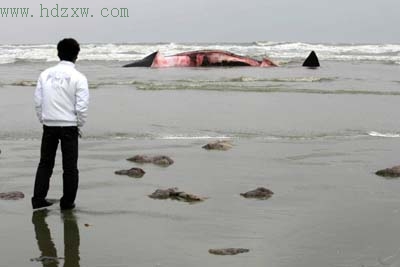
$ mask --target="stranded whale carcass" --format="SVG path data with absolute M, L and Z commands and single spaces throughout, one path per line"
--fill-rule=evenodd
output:
M 235 66 L 246 66 L 265 67 L 278 66 L 273 62 L 265 57 L 262 61 L 234 54 L 226 51 L 218 50 L 200 50 L 198 51 L 184 52 L 169 56 L 164 56 L 158 51 L 155 52 L 142 59 L 123 66 L 124 67 L 151 67 L 155 68 L 170 67 L 198 67 Z

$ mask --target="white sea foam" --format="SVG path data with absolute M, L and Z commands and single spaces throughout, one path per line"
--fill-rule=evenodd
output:
M 374 137 L 378 137 L 393 138 L 399 138 L 400 136 L 400 134 L 394 133 L 380 133 L 375 131 L 371 131 L 367 134 Z

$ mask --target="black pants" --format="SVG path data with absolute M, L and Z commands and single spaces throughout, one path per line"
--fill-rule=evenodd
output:
M 40 203 L 44 201 L 47 195 L 49 188 L 50 178 L 53 172 L 55 161 L 56 153 L 59 141 L 61 142 L 63 174 L 63 195 L 60 201 L 60 205 L 67 207 L 74 203 L 77 193 L 79 178 L 79 174 L 77 166 L 78 158 L 78 128 L 74 126 L 68 127 L 57 127 L 43 126 L 43 135 L 42 137 L 40 162 L 37 171 L 35 180 L 34 193 L 32 200 L 32 202 Z

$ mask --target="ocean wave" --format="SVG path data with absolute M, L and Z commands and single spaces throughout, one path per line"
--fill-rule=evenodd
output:
M 256 41 L 252 43 L 258 46 L 273 46 L 285 44 L 289 43 L 287 42 L 283 42 L 267 41 Z
M 149 91 L 156 91 L 169 90 L 173 91 L 194 90 L 202 91 L 239 92 L 279 93 L 314 94 L 347 95 L 377 95 L 400 96 L 400 91 L 376 90 L 340 89 L 330 89 L 302 88 L 298 86 L 294 87 L 289 84 L 294 83 L 303 84 L 310 83 L 321 83 L 335 81 L 337 77 L 304 77 L 282 78 L 272 78 L 268 79 L 242 76 L 242 77 L 221 79 L 222 80 L 196 80 L 188 79 L 161 81 L 146 81 L 132 80 L 112 81 L 114 80 L 89 82 L 89 89 L 96 89 L 109 86 L 132 86 L 138 90 Z M 36 87 L 37 82 L 33 80 L 23 80 L 12 82 L 0 82 L 0 86 Z M 400 81 L 392 81 L 397 83 Z
M 157 50 L 166 55 L 176 54 L 181 52 L 206 49 L 211 49 L 226 50 L 241 55 L 249 56 L 260 59 L 264 57 L 268 57 L 277 61 L 288 62 L 303 59 L 307 56 L 310 51 L 315 50 L 321 60 L 356 61 L 374 61 L 400 63 L 400 44 L 316 44 L 296 42 L 286 42 L 258 41 L 251 43 L 135 43 L 115 44 L 111 43 L 107 44 L 81 44 L 80 60 L 107 61 L 131 61 L 139 59 Z M 0 64 L 8 64 L 23 61 L 58 61 L 55 51 L 56 45 L 43 44 L 41 45 L 0 45 Z
M 189 90 L 212 91 L 252 92 L 267 93 L 287 93 L 310 94 L 321 94 L 344 95 L 381 95 L 400 96 L 400 91 L 382 91 L 368 90 L 346 89 L 315 89 L 293 88 L 284 85 L 286 84 L 279 83 L 267 85 L 262 85 L 243 83 L 245 84 L 238 83 L 216 82 L 198 82 L 194 83 L 188 82 L 189 83 L 180 82 L 182 83 L 150 82 L 142 82 L 135 85 L 138 90 L 150 91 L 173 90 Z
M 125 81 L 115 81 L 95 82 L 90 82 L 89 84 L 89 88 L 92 89 L 96 89 L 103 86 L 117 86 L 136 85 L 140 85 L 144 83 L 139 81 L 133 80 L 127 80 Z M 7 83 L 0 83 L 0 86 L 11 86 L 30 87 L 34 87 L 37 85 L 37 81 L 29 80 L 20 80 L 22 81 L 18 81 Z
M 366 138 L 400 138 L 400 134 L 394 132 L 388 133 L 382 133 L 374 131 L 366 132 L 362 130 L 353 129 L 329 132 L 314 132 L 284 133 L 254 132 L 240 132 L 228 131 L 200 130 L 189 133 L 182 132 L 177 129 L 175 133 L 150 132 L 124 133 L 117 132 L 99 133 L 84 133 L 83 139 L 90 141 L 113 140 L 117 141 L 132 140 L 148 140 L 171 141 L 192 141 L 229 139 L 230 140 L 251 140 L 263 142 L 290 142 L 342 140 L 356 140 Z M 0 139 L 6 141 L 25 141 L 40 140 L 41 136 L 41 132 L 20 132 L 6 132 L 0 133 Z
M 154 136 L 154 139 L 163 140 L 186 140 L 223 139 L 229 139 L 233 140 L 238 139 L 248 139 L 264 141 L 308 141 L 331 140 L 338 140 L 355 139 L 366 138 L 371 136 L 371 132 L 367 133 L 361 130 L 344 130 L 346 131 L 332 132 L 309 133 L 287 134 L 254 133 L 232 132 L 220 133 L 216 135 L 187 135 L 183 134 L 171 135 L 162 135 Z M 388 134 L 382 137 L 400 137 L 400 135 L 398 136 Z
M 368 135 L 371 136 L 376 137 L 393 138 L 399 138 L 400 136 L 400 134 L 394 133 L 380 133 L 375 131 L 372 131 L 368 132 Z
M 19 81 L 13 82 L 9 84 L 5 84 L 3 85 L 19 86 L 26 87 L 24 86 L 31 87 L 35 87 L 37 85 L 37 81 L 25 80 L 21 80 L 23 81 Z
M 264 78 L 251 77 L 241 76 L 241 77 L 221 79 L 222 80 L 209 80 L 187 79 L 170 80 L 167 82 L 150 82 L 134 80 L 124 80 L 120 81 L 114 80 L 89 82 L 89 89 L 96 89 L 105 86 L 123 86 L 136 85 L 140 89 L 145 90 L 149 90 L 153 87 L 156 91 L 158 86 L 166 85 L 170 90 L 174 86 L 178 89 L 183 89 L 187 87 L 191 88 L 196 87 L 200 90 L 204 87 L 216 85 L 218 87 L 228 87 L 233 84 L 248 83 L 261 82 L 284 83 L 290 83 L 297 82 L 301 83 L 328 82 L 336 80 L 338 77 L 312 77 L 314 76 L 306 77 L 272 78 L 268 79 Z M 38 82 L 34 80 L 22 80 L 6 83 L 0 83 L 0 85 L 18 86 L 25 87 L 35 87 Z M 163 89 L 161 88 L 157 90 Z
M 91 89 L 95 89 L 99 88 L 103 86 L 124 86 L 135 85 L 139 85 L 143 84 L 143 82 L 134 80 L 129 80 L 125 81 L 117 81 L 99 82 L 93 82 L 89 83 L 89 88 Z
M 307 77 L 299 77 L 279 78 L 273 78 L 267 79 L 263 78 L 247 77 L 242 76 L 242 77 L 233 78 L 226 80 L 229 82 L 280 82 L 282 83 L 286 82 L 290 83 L 295 82 L 327 82 L 336 80 L 339 77 L 311 77 L 313 76 Z
M 164 140 L 195 140 L 214 139 L 230 139 L 233 137 L 229 136 L 213 136 L 205 135 L 201 136 L 185 135 L 167 135 L 165 136 L 160 136 L 159 139 Z

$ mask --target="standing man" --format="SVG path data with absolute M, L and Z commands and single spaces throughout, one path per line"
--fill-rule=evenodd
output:
M 32 201 L 33 209 L 43 208 L 53 204 L 45 199 L 49 189 L 50 178 L 53 171 L 58 143 L 61 143 L 63 173 L 63 195 L 60 201 L 60 207 L 64 210 L 75 208 L 75 202 L 78 186 L 79 177 L 77 165 L 78 159 L 78 145 L 79 127 L 83 126 L 86 120 L 89 100 L 89 94 L 88 83 L 86 77 L 75 69 L 75 63 L 78 57 L 80 47 L 77 41 L 73 39 L 63 39 L 57 44 L 58 55 L 60 62 L 55 66 L 47 69 L 40 74 L 34 96 L 36 112 L 39 120 L 43 125 L 43 132 L 40 155 L 40 162 L 37 170 Z

